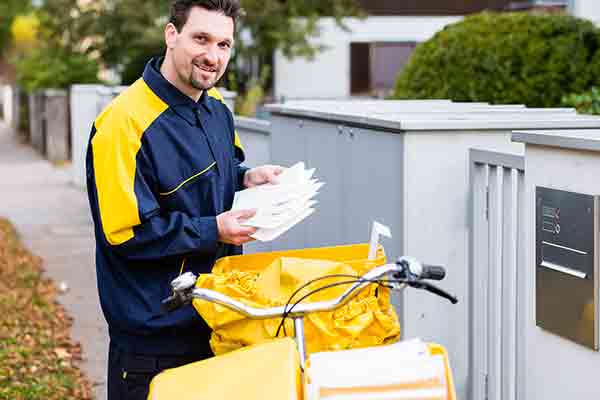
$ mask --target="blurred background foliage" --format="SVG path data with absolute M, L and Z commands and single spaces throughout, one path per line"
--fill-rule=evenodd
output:
M 10 58 L 18 69 L 18 82 L 29 90 L 45 87 L 65 87 L 73 83 L 91 83 L 100 81 L 98 74 L 111 84 L 130 84 L 139 78 L 148 59 L 164 52 L 164 40 L 163 29 L 168 20 L 170 2 L 163 0 L 147 0 L 142 4 L 137 0 L 43 0 L 35 7 L 23 0 L 3 0 L 0 9 L 3 31 L 0 31 L 0 52 L 10 52 Z M 279 50 L 289 57 L 311 57 L 324 48 L 318 42 L 319 31 L 317 21 L 321 16 L 333 16 L 340 27 L 344 27 L 342 18 L 346 16 L 362 16 L 357 0 L 332 0 L 325 2 L 318 0 L 240 0 L 245 13 L 237 26 L 235 51 L 223 84 L 237 91 L 243 97 L 249 93 L 248 102 L 260 103 L 272 84 L 271 75 L 274 51 Z M 12 47 L 10 44 L 11 28 L 14 32 Z M 34 43 L 23 46 L 18 43 Z M 246 109 L 254 109 L 251 103 Z
M 591 87 L 600 87 L 600 30 L 590 22 L 566 15 L 546 14 L 485 12 L 471 16 L 438 32 L 433 38 L 419 45 L 398 78 L 393 97 L 401 99 L 445 98 L 460 101 L 524 104 L 535 107 L 572 105 L 582 112 L 597 112 L 598 90 Z M 29 0 L 1 0 L 0 5 L 0 53 L 16 67 L 18 83 L 29 91 L 45 88 L 65 88 L 74 83 L 91 83 L 130 84 L 139 78 L 148 59 L 164 52 L 163 28 L 168 19 L 169 0 L 147 0 L 141 6 L 139 0 L 37 0 L 33 6 Z M 344 28 L 343 16 L 364 16 L 356 0 L 333 0 L 325 2 L 317 0 L 241 0 L 244 14 L 237 27 L 236 43 L 229 70 L 220 84 L 238 93 L 238 113 L 252 115 L 272 89 L 273 54 L 278 51 L 289 57 L 312 57 L 324 48 L 319 43 L 319 18 L 326 16 L 334 17 L 340 27 Z

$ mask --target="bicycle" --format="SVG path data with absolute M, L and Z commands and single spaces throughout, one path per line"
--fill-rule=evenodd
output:
M 251 346 L 238 351 L 246 351 L 242 356 L 252 361 L 255 368 L 248 369 L 238 358 L 233 365 L 225 362 L 230 353 L 161 373 L 153 379 L 148 400 L 178 399 L 233 398 L 240 398 L 240 394 L 236 395 L 229 391 L 230 387 L 224 388 L 213 387 L 199 376 L 203 373 L 212 373 L 216 369 L 220 369 L 219 374 L 230 376 L 244 375 L 251 382 L 249 387 L 261 389 L 260 379 L 264 380 L 264 385 L 278 385 L 278 391 L 271 387 L 271 395 L 266 395 L 267 389 L 255 398 L 282 398 L 282 393 L 286 393 L 285 398 L 308 399 L 306 387 L 308 379 L 306 375 L 308 362 L 306 351 L 304 332 L 304 317 L 310 313 L 335 310 L 348 302 L 363 289 L 372 284 L 384 285 L 395 291 L 401 291 L 408 287 L 425 290 L 442 297 L 455 304 L 459 301 L 455 297 L 426 280 L 442 280 L 445 276 L 445 268 L 438 266 L 426 265 L 411 257 L 400 257 L 397 262 L 383 265 L 374 268 L 365 274 L 352 280 L 324 286 L 316 290 L 324 290 L 332 286 L 341 284 L 350 285 L 338 298 L 328 301 L 309 303 L 302 303 L 310 294 L 293 303 L 271 308 L 254 308 L 215 291 L 195 287 L 197 277 L 191 272 L 185 273 L 171 282 L 173 294 L 162 302 L 166 311 L 172 311 L 196 299 L 213 302 L 242 314 L 249 318 L 259 319 L 282 318 L 282 323 L 287 317 L 293 320 L 295 343 L 290 338 L 278 339 L 271 343 Z M 265 348 L 279 346 L 283 352 L 293 351 L 296 355 L 291 367 L 301 375 L 294 380 L 293 373 L 282 375 L 284 382 L 275 382 L 268 380 L 269 371 L 279 372 L 286 368 L 290 368 L 290 363 L 271 370 L 267 358 L 256 358 L 261 346 Z M 455 400 L 456 396 L 452 373 L 443 347 L 433 344 L 429 344 L 430 353 L 443 355 L 447 392 L 444 398 L 448 400 Z M 191 392 L 200 387 L 205 391 L 201 396 Z M 250 391 L 246 390 L 241 396 L 250 396 Z M 392 398 L 383 396 L 378 398 Z M 176 370 L 181 372 L 178 376 Z

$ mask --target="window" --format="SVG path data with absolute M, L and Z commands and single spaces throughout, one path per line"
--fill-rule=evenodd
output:
M 351 43 L 351 95 L 371 95 L 386 96 L 394 87 L 397 76 L 409 59 L 416 46 L 416 42 L 377 42 L 373 43 Z

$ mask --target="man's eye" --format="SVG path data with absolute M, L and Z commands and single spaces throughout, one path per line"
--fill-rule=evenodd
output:
M 229 43 L 225 42 L 224 42 L 219 45 L 223 48 L 229 48 L 232 46 Z
M 201 36 L 197 37 L 196 36 L 195 40 L 200 43 L 204 43 L 206 42 L 206 38 Z

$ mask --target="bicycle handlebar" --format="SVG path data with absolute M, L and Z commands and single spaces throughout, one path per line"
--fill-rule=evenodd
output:
M 376 267 L 359 278 L 337 298 L 329 301 L 316 302 L 266 308 L 260 308 L 252 307 L 218 292 L 209 289 L 195 288 L 196 276 L 190 271 L 172 281 L 173 295 L 162 301 L 163 311 L 170 312 L 195 299 L 200 299 L 216 303 L 254 319 L 266 319 L 280 317 L 287 315 L 291 317 L 296 317 L 315 312 L 331 311 L 345 304 L 357 294 L 362 288 L 375 283 L 386 275 L 390 275 L 395 279 L 393 289 L 402 290 L 406 285 L 426 290 L 449 300 L 454 304 L 458 301 L 454 296 L 431 284 L 421 281 L 425 279 L 441 280 L 445 277 L 444 267 L 423 265 L 415 259 L 407 257 L 401 257 L 397 262 Z

